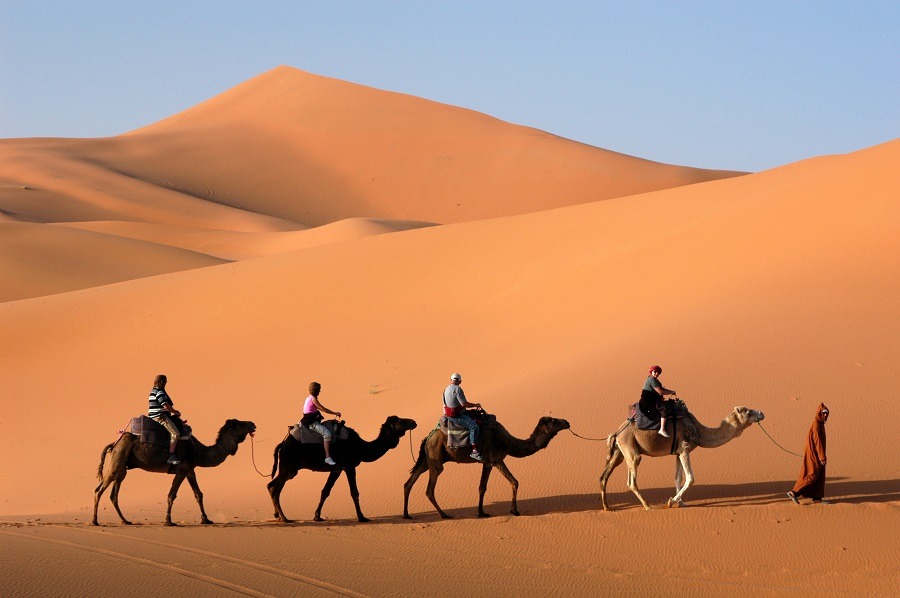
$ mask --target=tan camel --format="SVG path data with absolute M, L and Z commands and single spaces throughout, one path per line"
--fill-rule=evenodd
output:
M 518 458 L 527 457 L 545 448 L 558 432 L 569 428 L 570 424 L 566 420 L 547 417 L 542 417 L 529 438 L 524 440 L 513 437 L 503 426 L 497 423 L 492 427 L 483 427 L 479 447 L 483 457 L 481 478 L 479 488 L 478 517 L 488 517 L 483 508 L 483 501 L 491 471 L 494 467 L 510 482 L 512 489 L 512 506 L 510 512 L 514 515 L 520 514 L 517 508 L 517 496 L 518 482 L 504 463 L 504 459 L 507 455 Z M 479 463 L 470 457 L 471 447 L 456 449 L 448 449 L 446 435 L 438 427 L 422 441 L 418 458 L 404 487 L 404 518 L 412 519 L 408 511 L 409 494 L 419 476 L 428 470 L 430 476 L 425 493 L 443 519 L 452 518 L 442 510 L 435 499 L 435 488 L 438 477 L 444 469 L 444 463 L 452 461 L 463 464 Z
M 119 488 L 129 469 L 137 468 L 156 473 L 174 473 L 174 477 L 168 496 L 168 505 L 165 525 L 170 526 L 175 525 L 171 519 L 172 506 L 180 486 L 187 477 L 200 508 L 203 524 L 212 524 L 205 512 L 202 493 L 198 485 L 194 469 L 198 467 L 214 467 L 220 465 L 227 457 L 236 454 L 239 444 L 255 432 L 256 426 L 253 422 L 228 419 L 219 432 L 214 446 L 206 447 L 191 435 L 190 441 L 180 441 L 177 448 L 180 465 L 167 465 L 168 447 L 141 442 L 138 436 L 127 433 L 122 434 L 119 439 L 103 448 L 97 474 L 101 481 L 94 492 L 94 511 L 92 525 L 98 525 L 97 515 L 100 498 L 108 486 L 112 485 L 110 499 L 122 522 L 127 525 L 132 524 L 123 516 L 118 503 Z M 104 476 L 104 463 L 108 452 L 111 456 L 109 469 Z
M 717 428 L 706 428 L 690 413 L 678 420 L 674 430 L 674 438 L 667 438 L 658 434 L 656 430 L 640 430 L 632 420 L 627 421 L 620 430 L 607 439 L 609 447 L 605 469 L 600 477 L 601 498 L 603 510 L 609 511 L 606 496 L 607 480 L 614 469 L 624 461 L 628 469 L 627 485 L 647 510 L 651 508 L 639 491 L 637 481 L 637 469 L 643 455 L 654 457 L 677 455 L 675 477 L 676 494 L 667 500 L 667 507 L 682 506 L 682 497 L 694 479 L 690 461 L 690 453 L 695 447 L 716 448 L 740 436 L 747 427 L 764 419 L 764 413 L 738 405 Z M 672 435 L 673 419 L 665 426 Z

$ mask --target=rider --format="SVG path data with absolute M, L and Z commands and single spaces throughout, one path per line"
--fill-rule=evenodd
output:
M 660 427 L 658 434 L 665 437 L 671 437 L 665 430 L 667 410 L 666 402 L 670 400 L 665 398 L 670 395 L 677 395 L 676 391 L 664 388 L 658 378 L 662 371 L 660 366 L 654 364 L 649 370 L 649 375 L 643 387 L 639 404 L 640 409 L 647 417 L 655 418 L 655 412 L 658 412 L 660 416 Z
M 322 405 L 318 399 L 321 389 L 321 385 L 317 382 L 311 382 L 309 386 L 309 394 L 304 403 L 303 416 L 299 423 L 306 426 L 310 429 L 322 435 L 325 453 L 326 454 L 325 463 L 332 466 L 336 464 L 330 455 L 330 446 L 332 439 L 332 433 L 321 422 L 323 418 L 321 411 L 333 415 L 339 419 L 341 418 L 341 413 L 329 409 Z
M 450 378 L 451 384 L 447 386 L 443 393 L 444 413 L 449 420 L 468 429 L 470 442 L 472 446 L 471 458 L 482 462 L 483 458 L 477 449 L 480 432 L 478 424 L 466 412 L 466 408 L 482 409 L 480 403 L 472 403 L 468 402 L 460 385 L 462 380 L 460 373 L 453 373 Z
M 155 421 L 165 427 L 170 436 L 169 455 L 167 464 L 178 465 L 180 462 L 174 453 L 180 433 L 170 417 L 180 417 L 182 413 L 174 408 L 172 400 L 165 390 L 167 379 L 167 375 L 159 374 L 155 379 L 149 397 L 149 403 L 148 416 Z

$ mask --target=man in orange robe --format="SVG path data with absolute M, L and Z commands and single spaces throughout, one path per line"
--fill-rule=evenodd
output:
M 820 404 L 816 412 L 815 418 L 808 432 L 803 464 L 796 483 L 792 490 L 786 494 L 792 501 L 799 504 L 798 497 L 810 497 L 815 502 L 823 502 L 826 473 L 826 438 L 825 425 L 830 411 L 824 404 Z

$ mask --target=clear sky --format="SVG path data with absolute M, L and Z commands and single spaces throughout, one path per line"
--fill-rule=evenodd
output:
M 319 74 L 467 108 L 600 147 L 657 161 L 701 167 L 756 171 L 823 154 L 850 152 L 900 137 L 900 1 L 770 0 L 569 2 L 563 1 L 437 1 L 95 0 L 0 0 L 0 137 L 97 137 L 114 135 L 155 122 L 201 102 L 280 64 Z

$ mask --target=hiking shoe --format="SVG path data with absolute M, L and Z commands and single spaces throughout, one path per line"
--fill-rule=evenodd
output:
M 167 464 L 173 465 L 177 465 L 180 464 L 180 460 L 173 454 L 171 454 L 167 460 Z
M 794 491 L 788 491 L 787 495 L 791 501 L 792 500 L 795 504 L 799 504 L 799 502 L 796 496 L 793 492 Z
M 658 432 L 658 434 L 664 437 L 669 438 L 670 436 L 665 430 L 661 429 Z
M 470 455 L 471 458 L 475 460 L 480 462 L 484 460 L 481 454 L 477 451 L 473 451 Z
M 325 459 L 325 463 L 331 466 L 332 466 L 336 465 L 335 461 L 332 458 L 328 457 Z

